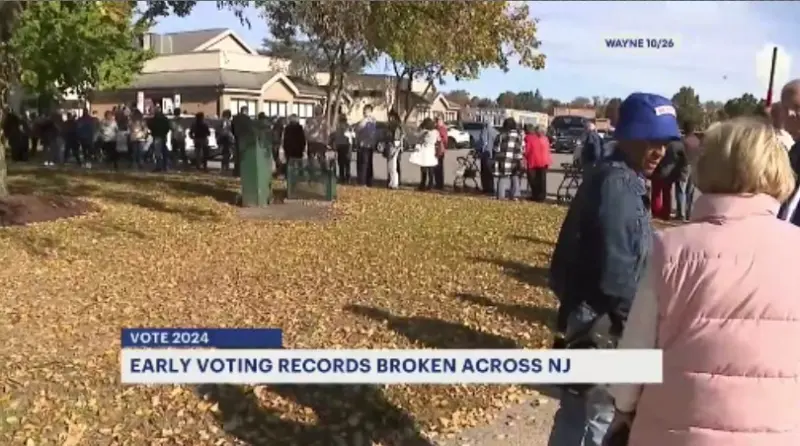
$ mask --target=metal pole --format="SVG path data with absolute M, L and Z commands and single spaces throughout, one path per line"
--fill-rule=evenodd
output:
M 773 95 L 774 80 L 776 67 L 776 62 L 778 50 L 777 46 L 773 48 L 770 73 L 768 88 L 766 100 L 766 106 L 768 107 L 772 105 Z

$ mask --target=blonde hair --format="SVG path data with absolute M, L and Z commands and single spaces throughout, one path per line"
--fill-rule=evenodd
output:
M 701 192 L 711 194 L 767 194 L 782 202 L 789 198 L 795 187 L 795 177 L 791 167 L 788 155 L 781 143 L 776 132 L 766 121 L 753 118 L 739 118 L 715 124 L 706 130 L 702 143 L 703 148 L 694 167 L 694 182 Z

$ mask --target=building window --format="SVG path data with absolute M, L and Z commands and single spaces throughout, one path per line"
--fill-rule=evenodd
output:
M 296 109 L 296 113 L 299 118 L 308 118 L 313 117 L 314 105 L 306 103 L 295 103 Z
M 295 102 L 296 103 L 292 103 L 292 107 L 291 110 L 292 110 L 291 114 L 299 116 L 299 104 Z
M 272 117 L 288 117 L 288 103 L 280 101 L 263 101 L 263 111 L 267 116 Z
M 257 113 L 257 100 L 237 99 L 231 99 L 230 102 L 231 110 L 233 114 L 239 113 L 243 107 L 247 107 L 247 112 L 251 117 L 255 117 Z

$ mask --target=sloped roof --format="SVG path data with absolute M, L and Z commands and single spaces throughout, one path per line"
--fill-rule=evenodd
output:
M 258 73 L 219 69 L 210 69 L 206 70 L 193 70 L 173 72 L 165 72 L 145 73 L 136 77 L 129 88 L 141 89 L 162 88 L 213 87 L 222 87 L 260 90 L 265 83 L 279 74 L 278 72 L 268 72 Z
M 324 89 L 305 80 L 299 77 L 293 76 L 286 76 L 297 88 L 300 94 L 306 96 L 325 96 L 326 94 Z
M 158 42 L 155 42 L 164 52 L 160 54 L 175 54 L 192 52 L 206 42 L 228 31 L 226 28 L 214 28 L 210 29 L 188 31 L 169 33 L 159 35 L 155 35 Z M 159 47 L 154 45 L 156 51 L 159 51 Z

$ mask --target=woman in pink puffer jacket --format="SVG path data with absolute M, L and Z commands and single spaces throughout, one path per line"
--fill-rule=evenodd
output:
M 771 125 L 755 119 L 736 119 L 711 127 L 705 134 L 702 151 L 694 167 L 696 185 L 703 194 L 695 205 L 691 223 L 657 233 L 647 270 L 632 308 L 619 348 L 656 348 L 664 350 L 664 381 L 658 385 L 612 385 L 617 413 L 606 438 L 630 426 L 629 446 L 800 446 L 800 348 L 793 343 L 800 339 L 800 274 L 787 272 L 787 265 L 795 265 L 800 244 L 800 228 L 775 218 L 780 205 L 793 191 L 795 180 L 787 154 Z

